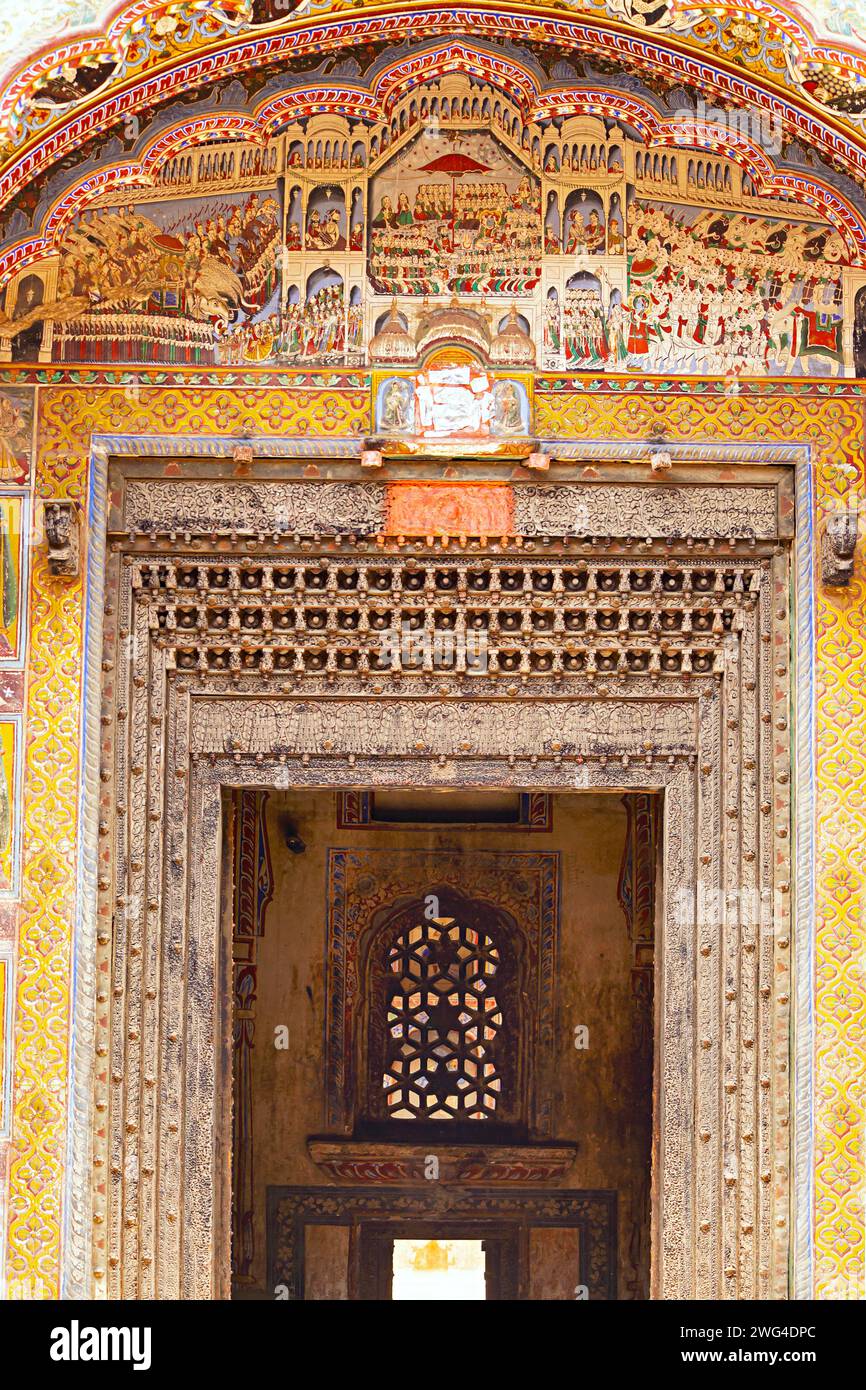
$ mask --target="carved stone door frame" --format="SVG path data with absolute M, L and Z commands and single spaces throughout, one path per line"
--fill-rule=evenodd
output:
M 142 564 L 163 566 L 292 553 L 303 564 L 298 539 L 252 539 L 235 553 L 167 530 L 160 536 L 133 528 L 124 540 L 118 531 L 108 568 L 91 552 L 91 599 L 98 594 L 106 625 L 89 629 L 91 652 L 102 659 L 89 691 L 99 688 L 99 739 L 86 741 L 87 770 L 98 811 L 85 827 L 84 853 L 98 869 L 95 949 L 76 1015 L 96 1046 L 85 1110 L 93 1103 L 95 1182 L 76 1186 L 72 1220 L 77 1234 L 66 1282 L 99 1296 L 210 1298 L 228 1296 L 230 1211 L 230 948 L 220 926 L 220 805 L 225 787 L 466 786 L 552 790 L 660 791 L 664 797 L 663 901 L 658 949 L 653 1222 L 653 1292 L 665 1298 L 787 1297 L 789 1250 L 790 759 L 787 752 L 789 616 L 787 554 L 774 535 L 732 542 L 730 565 L 758 576 L 734 640 L 719 643 L 716 668 L 599 677 L 598 671 L 498 685 L 464 672 L 458 687 L 437 679 L 386 681 L 378 693 L 368 681 L 303 675 L 284 683 L 274 674 L 183 667 L 177 631 L 161 628 L 160 605 L 135 598 Z M 631 540 L 599 552 L 597 563 L 662 564 L 645 526 Z M 715 541 L 691 547 L 681 566 L 720 568 Z M 382 708 L 402 710 L 382 736 Z M 101 529 L 106 523 L 98 487 L 93 511 Z M 110 971 L 111 999 L 95 983 Z M 747 912 L 739 895 L 746 884 L 754 896 Z M 89 1259 L 81 1235 L 94 1238 Z

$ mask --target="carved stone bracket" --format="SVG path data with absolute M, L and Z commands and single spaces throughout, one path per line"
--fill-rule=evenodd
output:
M 821 551 L 822 579 L 826 585 L 838 587 L 846 586 L 850 583 L 854 564 L 854 557 L 858 535 L 858 512 L 854 508 L 836 510 L 828 516 L 823 533 Z
M 72 501 L 57 500 L 45 503 L 44 524 L 48 553 L 48 565 L 53 576 L 66 578 L 76 578 L 79 572 L 79 521 L 77 505 Z

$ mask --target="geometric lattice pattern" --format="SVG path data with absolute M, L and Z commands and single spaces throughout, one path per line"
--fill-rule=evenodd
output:
M 387 1002 L 387 1041 L 383 1085 L 389 1118 L 413 1120 L 489 1119 L 495 1113 L 502 1083 L 496 1063 L 497 1039 L 503 1028 L 502 1012 L 489 986 L 501 960 L 492 938 L 446 916 L 407 928 L 390 948 L 388 961 Z

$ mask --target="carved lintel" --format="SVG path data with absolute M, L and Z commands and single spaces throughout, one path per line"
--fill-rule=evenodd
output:
M 823 531 L 821 553 L 822 579 L 827 586 L 846 587 L 850 582 L 853 569 L 855 549 L 858 537 L 858 513 L 855 508 L 837 509 L 829 514 Z
M 516 1145 L 441 1145 L 382 1142 L 361 1142 L 345 1139 L 309 1138 L 307 1146 L 310 1157 L 330 1179 L 339 1182 L 409 1185 L 429 1180 L 431 1173 L 431 1159 L 435 1160 L 436 1177 L 441 1181 L 485 1184 L 534 1183 L 561 1182 L 572 1167 L 578 1147 L 571 1143 Z
M 80 542 L 78 508 L 72 500 L 56 500 L 45 503 L 44 526 L 48 552 L 48 563 L 51 574 L 57 577 L 74 578 L 78 576 Z

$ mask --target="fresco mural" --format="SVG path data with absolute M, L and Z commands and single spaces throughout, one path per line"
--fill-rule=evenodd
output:
M 32 389 L 5 387 L 0 390 L 0 483 L 24 484 L 29 477 L 33 435 L 34 402 Z
M 589 114 L 528 125 L 502 96 L 469 77 L 452 75 L 400 100 L 387 125 L 321 114 L 290 125 L 263 150 L 239 144 L 203 146 L 195 157 L 178 152 L 148 189 L 110 194 L 64 224 L 54 260 L 29 265 L 7 283 L 0 320 L 0 360 L 68 363 L 269 366 L 421 365 L 438 342 L 464 341 L 491 367 L 536 365 L 557 372 L 638 370 L 687 374 L 837 376 L 864 358 L 861 299 L 856 326 L 844 322 L 847 276 L 861 276 L 841 232 L 795 201 L 760 198 L 752 179 L 732 159 L 673 150 L 651 152 L 629 126 Z M 516 312 L 504 330 L 502 311 L 511 304 Z M 450 307 L 463 313 L 463 338 Z M 6 419 L 0 399 L 0 441 Z
M 66 362 L 161 362 L 199 364 L 213 362 L 230 325 L 255 320 L 266 311 L 277 289 L 276 261 L 280 227 L 279 206 L 274 193 L 231 198 L 144 204 L 84 214 L 65 234 L 60 261 L 57 300 L 50 312 L 56 322 L 55 357 Z
M 12 978 L 13 956 L 11 944 L 1 943 L 0 948 L 0 1138 L 6 1138 L 11 1130 L 12 1052 L 12 1009 L 13 997 Z
M 382 294 L 436 295 L 445 292 L 490 295 L 528 295 L 540 281 L 542 242 L 540 181 L 490 135 L 478 130 L 453 141 L 425 133 L 371 182 L 370 287 Z
M 489 323 L 473 346 L 500 386 L 506 322 L 518 322 L 544 373 L 534 382 L 534 415 L 543 438 L 612 440 L 640 446 L 660 428 L 681 442 L 810 441 L 814 468 L 815 522 L 863 493 L 863 386 L 820 380 L 843 369 L 866 379 L 866 291 L 861 164 L 866 78 L 846 43 L 863 28 L 863 0 L 786 0 L 713 12 L 646 0 L 598 0 L 589 10 L 612 18 L 589 56 L 544 42 L 548 21 L 529 12 L 486 14 L 445 83 L 428 82 L 416 45 L 443 37 L 441 14 L 415 5 L 400 30 L 380 5 L 345 17 L 346 46 L 323 53 L 321 16 L 343 0 L 301 0 L 292 13 L 293 37 L 312 16 L 287 75 L 276 68 L 284 33 L 257 35 L 214 75 L 213 40 L 286 17 L 281 0 L 231 0 L 228 20 L 213 5 L 133 5 L 120 25 L 118 0 L 33 0 L 0 26 L 21 59 L 41 48 L 10 104 L 3 160 L 11 171 L 0 216 L 0 364 L 0 478 L 5 493 L 28 482 L 31 459 L 38 495 L 87 499 L 91 434 L 151 432 L 169 437 L 249 429 L 273 435 L 276 399 L 281 429 L 327 443 L 369 432 L 369 392 L 339 374 L 238 378 L 209 369 L 375 365 L 374 383 L 426 379 L 439 392 L 426 352 L 455 331 L 452 305 Z M 78 586 L 50 578 L 41 556 L 29 605 L 11 498 L 4 497 L 0 544 L 4 713 L 28 708 L 25 740 L 5 718 L 0 729 L 0 936 L 14 922 L 18 968 L 15 1142 L 2 1158 L 1 1240 L 12 1298 L 25 1286 L 54 1297 L 79 1253 L 66 1196 L 91 1190 L 90 1149 L 82 1185 L 68 1159 L 77 1137 L 69 1112 L 76 855 L 84 606 Z M 855 775 L 864 710 L 861 561 L 847 595 L 815 583 L 814 619 L 797 634 L 814 669 L 815 845 L 814 1101 L 808 1121 L 815 1148 L 802 1164 L 811 1203 L 792 1207 L 810 1250 L 791 1296 L 858 1297 L 863 1287 L 861 1044 L 862 982 L 857 973 L 857 853 L 839 856 L 840 826 L 866 844 L 863 807 Z M 509 171 L 426 172 L 451 191 L 428 276 L 372 277 L 376 181 L 389 182 L 395 226 L 402 185 L 390 172 L 425 132 L 432 161 L 491 138 Z M 449 243 L 487 233 L 460 192 L 498 180 L 512 188 L 513 164 L 529 181 L 539 214 L 540 276 L 531 287 L 455 276 Z M 411 535 L 420 514 L 429 533 L 502 535 L 517 530 L 511 486 L 404 480 L 387 484 L 389 533 Z M 753 134 L 784 133 L 784 148 L 771 148 L 765 198 L 734 160 L 676 147 L 696 92 L 714 93 L 739 116 L 749 87 L 786 121 L 748 120 Z M 128 218 L 141 219 L 148 258 L 164 234 L 182 242 L 183 273 L 168 255 L 142 300 L 123 255 L 102 286 L 86 281 L 102 254 L 89 243 L 61 284 L 60 268 L 78 233 L 101 222 L 107 239 Z M 250 229 L 255 251 L 268 244 L 265 300 L 244 277 L 239 235 L 228 235 L 222 258 L 186 245 L 199 220 L 272 198 L 271 232 Z M 0 939 L 0 1140 L 11 1134 L 13 947 Z M 756 383 L 729 402 L 722 382 L 671 379 L 675 373 L 720 372 L 728 376 L 780 372 L 789 380 Z M 364 109 L 366 72 L 381 78 L 389 41 L 401 84 Z M 520 108 L 561 114 L 527 127 L 506 95 L 512 74 L 526 80 Z M 120 381 L 136 365 L 185 369 L 148 372 L 146 407 Z M 826 221 L 846 199 L 853 210 L 843 257 Z M 145 168 L 148 141 L 176 124 L 177 143 Z M 223 131 L 208 144 L 194 128 L 193 102 Z M 71 15 L 79 26 L 47 60 L 45 46 Z M 111 70 L 92 38 L 112 17 Z M 310 97 L 278 114 L 282 79 L 289 99 L 307 82 Z M 255 136 L 267 135 L 269 162 L 246 137 L 256 102 Z M 565 113 L 589 108 L 609 112 L 594 124 Z M 140 72 L 153 75 L 117 117 Z M 105 179 L 123 163 L 148 177 Z M 495 91 L 467 73 L 497 72 Z M 661 149 L 660 124 L 681 123 Z M 490 235 L 502 234 L 501 209 L 493 208 Z M 813 174 L 829 197 L 808 199 Z M 395 433 L 405 400 L 391 398 Z M 328 98 L 344 77 L 352 95 Z M 825 25 L 841 42 L 820 48 Z M 23 832 L 20 875 L 13 844 Z M 181 286 L 185 313 L 170 302 Z M 215 403 L 202 413 L 203 385 Z
M 0 667 L 19 664 L 21 656 L 21 611 L 24 588 L 22 584 L 22 563 L 25 555 L 24 542 L 24 504 L 22 498 L 0 498 Z
M 634 200 L 630 209 L 629 256 L 630 317 L 625 357 L 629 365 L 644 365 L 653 370 L 714 373 L 775 374 L 809 370 L 812 363 L 823 362 L 836 374 L 842 374 L 842 320 L 844 245 L 837 233 L 824 226 Z
M 216 346 L 216 356 L 223 365 L 235 365 L 269 361 L 301 366 L 306 363 L 337 364 L 360 359 L 363 351 L 362 328 L 359 298 L 346 306 L 343 281 L 339 274 L 323 267 L 313 272 L 307 283 L 305 300 L 301 302 L 298 286 L 290 286 L 281 304 L 260 316 L 251 318 L 228 328 Z
M 410 435 L 425 444 L 440 441 L 506 439 L 529 434 L 530 410 L 526 384 L 509 379 L 496 379 L 474 363 L 464 362 L 429 369 L 418 373 L 415 378 L 387 377 L 377 387 L 375 419 L 377 432 L 384 436 Z

